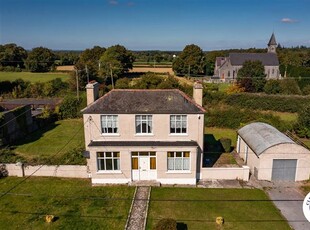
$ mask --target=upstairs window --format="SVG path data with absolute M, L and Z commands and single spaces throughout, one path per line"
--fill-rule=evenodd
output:
M 175 133 L 187 133 L 187 116 L 185 115 L 171 115 L 170 118 L 170 133 L 174 134 Z
M 143 134 L 152 133 L 152 115 L 136 115 L 135 119 L 136 131 L 137 134 Z
M 118 116 L 116 115 L 102 115 L 101 118 L 101 125 L 102 133 L 118 133 Z

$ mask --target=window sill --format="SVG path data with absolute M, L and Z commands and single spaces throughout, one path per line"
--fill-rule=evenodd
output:
M 100 170 L 95 173 L 97 174 L 122 174 L 122 171 L 120 170 Z
M 113 137 L 118 137 L 121 135 L 118 133 L 102 133 L 101 136 L 108 137 L 106 136 Z
M 190 174 L 193 173 L 189 170 L 169 170 L 165 173 L 168 174 Z
M 134 135 L 138 137 L 145 136 L 154 136 L 154 134 L 152 133 L 137 133 Z
M 170 133 L 169 136 L 188 136 L 188 133 Z

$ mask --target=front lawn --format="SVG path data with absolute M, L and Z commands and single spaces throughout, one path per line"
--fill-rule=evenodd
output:
M 124 229 L 131 204 L 131 200 L 134 192 L 134 187 L 116 186 L 92 187 L 89 180 L 77 179 L 41 178 L 31 178 L 22 183 L 8 194 L 1 198 L 1 195 L 9 189 L 23 180 L 25 178 L 20 178 L 8 177 L 0 180 L 0 229 Z M 44 222 L 44 215 L 49 214 L 56 216 L 57 220 L 49 224 Z
M 40 129 L 33 133 L 28 135 L 25 139 L 16 143 L 16 147 L 14 151 L 20 156 L 24 158 L 28 162 L 46 163 L 45 162 L 47 159 L 49 164 L 70 164 L 70 156 L 67 155 L 71 153 L 71 154 L 75 155 L 74 150 L 82 152 L 84 145 L 84 134 L 83 123 L 82 119 L 71 119 L 69 120 L 61 120 Z M 54 158 L 50 157 L 56 154 L 58 155 Z
M 255 189 L 216 189 L 194 188 L 152 188 L 151 198 L 147 223 L 147 229 L 152 229 L 161 218 L 173 218 L 180 224 L 187 225 L 187 229 L 203 230 L 207 229 L 235 229 L 242 230 L 255 229 L 260 230 L 291 229 L 279 212 L 263 191 Z M 219 228 L 215 222 L 216 218 L 220 216 L 224 217 L 224 228 Z

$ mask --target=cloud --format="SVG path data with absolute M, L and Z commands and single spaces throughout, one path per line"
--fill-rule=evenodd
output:
M 294 19 L 288 18 L 282 18 L 281 21 L 283 23 L 296 23 L 299 21 Z
M 109 0 L 109 4 L 112 5 L 118 5 L 119 4 L 117 0 Z

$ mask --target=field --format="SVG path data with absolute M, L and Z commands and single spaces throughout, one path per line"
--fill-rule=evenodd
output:
M 198 230 L 213 229 L 232 229 L 245 230 L 252 229 L 277 230 L 291 229 L 279 212 L 263 191 L 255 189 L 230 189 L 180 188 L 152 188 L 147 225 L 147 229 L 152 229 L 161 218 L 172 218 L 176 220 L 179 225 L 183 225 L 184 229 L 193 229 Z M 220 216 L 224 218 L 224 226 L 221 228 L 215 223 L 216 217 Z
M 24 81 L 37 82 L 46 82 L 52 80 L 56 78 L 60 78 L 64 81 L 66 81 L 69 79 L 69 75 L 66 73 L 51 72 L 45 73 L 41 73 L 21 72 L 0 72 L 0 81 L 13 81 L 17 79 L 23 79 Z
M 151 67 L 133 67 L 133 69 L 129 71 L 132 73 L 137 72 L 137 73 L 146 72 L 163 73 L 168 73 L 172 75 L 174 74 L 174 73 L 171 67 L 155 67 L 157 68 Z
M 0 229 L 124 229 L 131 204 L 131 200 L 134 192 L 134 187 L 120 186 L 116 186 L 92 187 L 89 180 L 77 179 L 42 178 L 30 178 L 22 182 L 23 178 L 18 178 L 11 177 L 0 179 Z M 52 223 L 46 223 L 43 218 L 48 214 L 56 216 L 56 221 Z M 8 194 L 2 197 L 3 193 L 7 191 L 19 183 L 22 183 Z
M 14 150 L 17 154 L 21 156 L 29 162 L 31 162 L 35 159 L 40 162 L 46 159 L 52 160 L 51 156 L 57 153 L 57 159 L 58 159 L 65 155 L 69 151 L 75 148 L 82 147 L 84 146 L 84 134 L 83 123 L 81 119 L 73 119 L 69 120 L 65 120 L 57 121 L 56 123 L 47 125 L 47 126 L 33 133 L 23 140 L 17 143 Z M 53 161 L 49 163 L 53 164 Z M 75 136 L 73 135 L 78 134 Z

